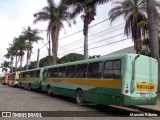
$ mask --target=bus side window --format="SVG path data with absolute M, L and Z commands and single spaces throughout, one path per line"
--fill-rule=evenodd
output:
M 79 64 L 81 65 L 77 65 L 76 70 L 75 77 L 78 78 L 86 78 L 87 72 L 87 64 Z
M 104 69 L 103 76 L 105 78 L 119 78 L 121 75 L 121 61 L 119 60 L 116 60 L 112 61 L 106 61 L 104 65 Z
M 52 68 L 49 68 L 47 73 L 47 77 L 50 78 L 52 77 Z
M 115 60 L 117 61 L 113 61 L 113 73 L 114 77 L 121 77 L 121 61 L 119 60 Z
M 93 63 L 89 63 L 88 69 L 88 73 L 87 77 L 90 78 L 102 78 L 102 71 L 103 67 L 101 66 L 103 66 L 103 62 L 97 62 Z
M 44 79 L 47 77 L 47 71 L 49 70 L 45 69 L 44 69 L 42 74 Z
M 75 65 L 71 65 L 73 66 L 68 66 L 67 68 L 66 77 L 69 78 L 74 78 L 75 70 Z
M 58 68 L 53 68 L 52 75 L 52 77 L 57 78 L 58 74 Z
M 66 72 L 66 67 L 61 67 L 60 66 L 59 71 L 58 77 L 61 78 L 65 78 L 66 74 L 65 76 Z
M 37 70 L 36 73 L 36 77 L 39 77 L 40 71 L 41 70 Z

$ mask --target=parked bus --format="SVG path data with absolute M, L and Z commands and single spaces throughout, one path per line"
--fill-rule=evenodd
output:
M 41 82 L 41 89 L 48 92 L 48 94 L 55 94 L 62 95 L 70 97 L 75 98 L 77 104 L 81 104 L 85 101 L 87 101 L 99 104 L 110 105 L 155 105 L 157 101 L 158 87 L 158 64 L 157 60 L 146 56 L 134 54 L 119 54 L 121 55 L 106 56 L 98 58 L 85 60 L 74 62 L 57 65 L 49 66 L 45 67 L 43 73 L 43 78 Z M 27 88 L 29 82 L 27 80 Z M 24 73 L 28 75 L 27 72 Z
M 13 87 L 18 86 L 19 76 L 20 72 L 18 70 L 17 72 L 11 73 L 9 74 L 8 83 L 9 86 L 15 86 Z
M 8 83 L 8 72 L 2 79 L 2 85 L 7 85 Z
M 35 69 L 28 70 L 22 71 L 20 73 L 20 78 L 19 83 L 18 83 L 20 88 L 24 88 L 29 90 L 34 89 L 40 89 L 41 87 L 41 82 L 42 76 L 40 75 L 42 71 L 42 69 L 41 68 L 37 68 Z

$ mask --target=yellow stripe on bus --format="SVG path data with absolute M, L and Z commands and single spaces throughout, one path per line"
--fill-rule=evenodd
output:
M 44 80 L 44 82 L 49 83 L 53 83 L 68 84 L 78 85 L 89 86 L 99 87 L 108 88 L 113 88 L 120 89 L 121 87 L 121 80 L 94 80 L 88 79 L 90 80 L 80 79 L 82 80 L 76 79 L 59 79 L 61 78 L 55 79 L 52 78 L 48 78 Z
M 39 81 L 39 78 L 21 78 L 20 81 L 24 81 L 22 80 L 27 81 Z

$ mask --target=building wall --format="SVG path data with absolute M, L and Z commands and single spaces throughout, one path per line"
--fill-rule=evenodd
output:
M 106 55 L 112 55 L 126 53 L 134 53 L 135 55 L 136 52 L 134 48 L 134 46 L 132 46 L 130 47 L 116 51 L 108 54 Z

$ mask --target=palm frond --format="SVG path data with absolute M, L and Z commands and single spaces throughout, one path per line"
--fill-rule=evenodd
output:
M 83 11 L 83 8 L 79 5 L 75 8 L 74 9 L 72 14 L 71 15 L 72 20 L 74 18 L 78 15 Z

